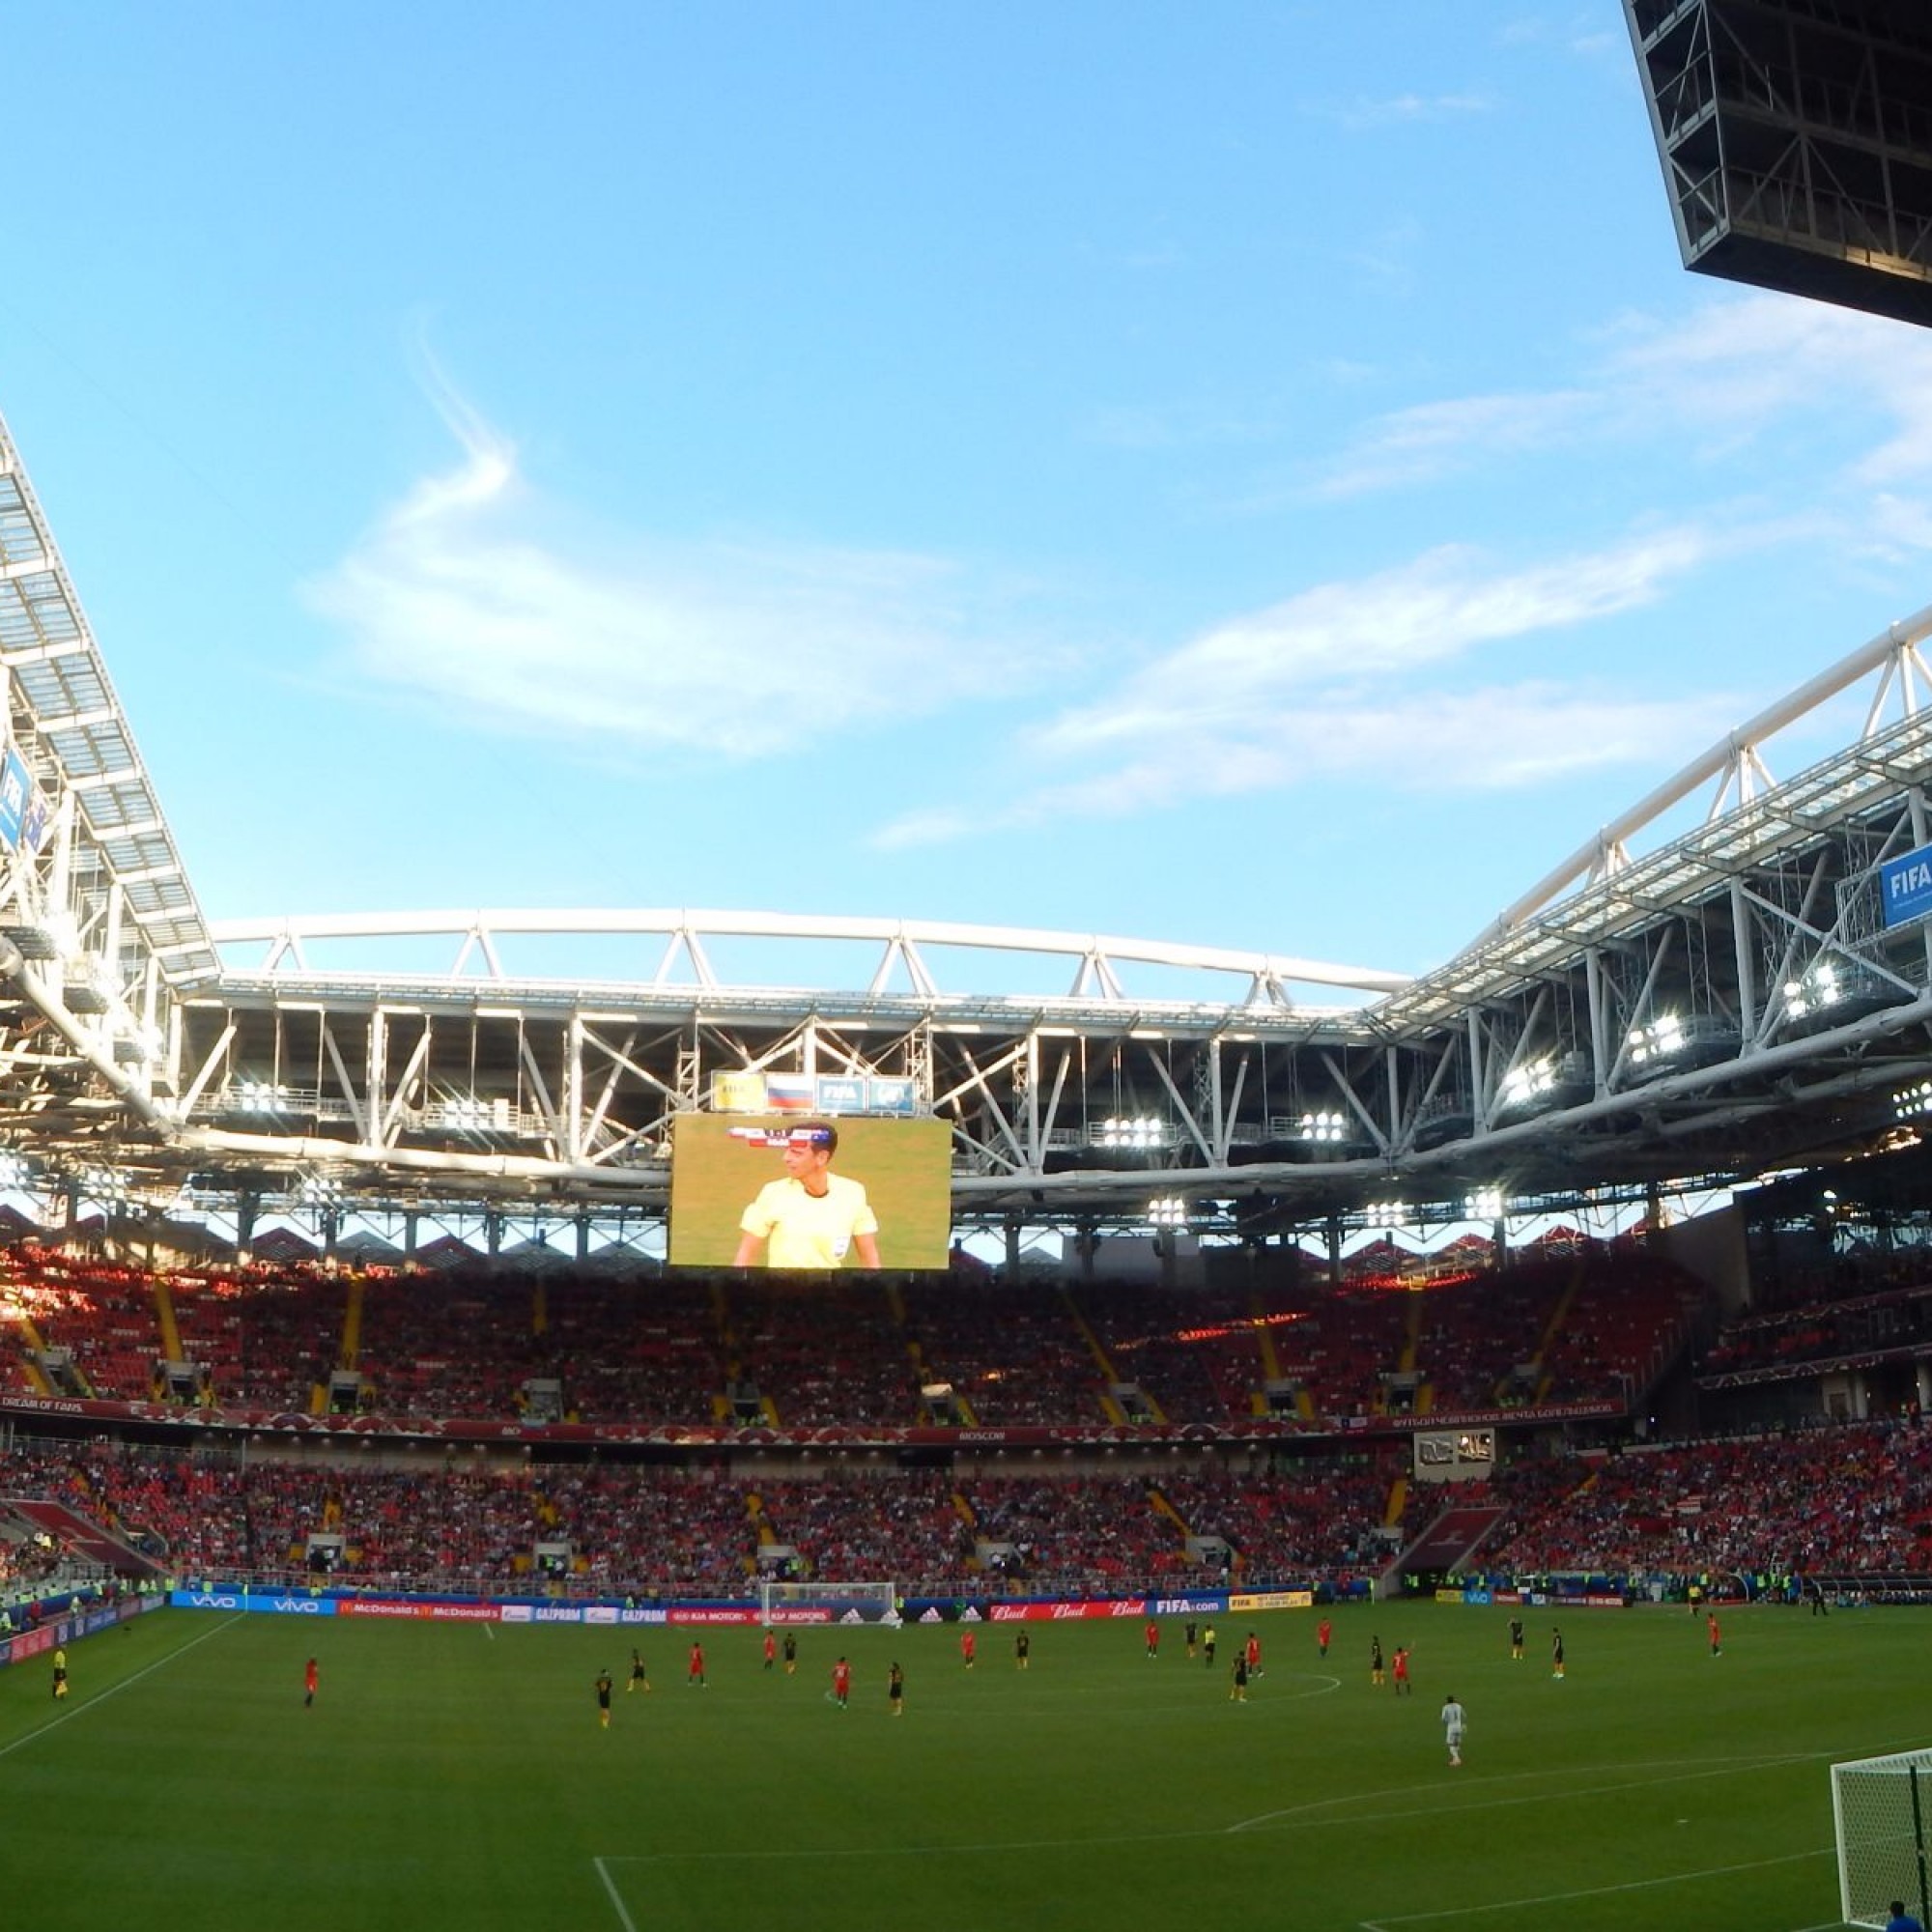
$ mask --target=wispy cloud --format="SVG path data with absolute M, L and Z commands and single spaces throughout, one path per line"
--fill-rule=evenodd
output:
M 1522 16 L 1505 25 L 1498 36 L 1498 43 L 1506 47 L 1552 45 L 1593 62 L 1619 56 L 1627 64 L 1631 55 L 1628 35 L 1603 26 L 1601 16 L 1593 11 L 1573 13 L 1564 20 L 1546 15 Z
M 1312 780 L 1372 774 L 1390 783 L 1470 790 L 1520 786 L 1567 771 L 1657 757 L 1713 735 L 1732 707 L 1726 699 L 1643 700 L 1586 677 L 1463 685 L 1464 660 L 1481 647 L 1525 638 L 1547 639 L 1654 600 L 1704 559 L 1710 547 L 1696 532 L 1681 531 L 1526 569 L 1501 569 L 1472 551 L 1440 549 L 1374 578 L 1320 585 L 1282 603 L 1214 627 L 1139 668 L 1099 700 L 1070 708 L 1026 733 L 1018 750 L 1023 769 L 1055 771 L 1052 782 L 1017 790 L 995 822 L 1010 828 L 1068 816 L 1120 816 L 1201 798 L 1285 788 Z M 906 812 L 876 835 L 887 847 L 935 842 L 987 825 L 987 818 L 941 809 Z M 1457 665 L 1453 685 L 1438 675 Z
M 1492 112 L 1496 102 L 1484 93 L 1452 93 L 1425 95 L 1408 92 L 1381 98 L 1359 98 L 1351 101 L 1327 105 L 1317 110 L 1350 131 L 1372 131 L 1401 125 L 1425 125 Z
M 1670 438 L 1690 459 L 1706 459 L 1743 446 L 1774 425 L 1816 410 L 1840 420 L 1850 406 L 1889 426 L 1850 473 L 1867 482 L 1892 482 L 1932 471 L 1932 343 L 1895 324 L 1849 311 L 1767 295 L 1714 300 L 1681 323 L 1663 327 L 1645 318 L 1622 317 L 1601 332 L 1587 367 L 1564 386 L 1435 399 L 1371 417 L 1331 456 L 1311 466 L 1295 494 L 1314 501 L 1431 484 L 1527 454 L 1558 455 L 1619 443 Z
M 1350 497 L 1390 487 L 1410 487 L 1459 473 L 1476 460 L 1548 447 L 1553 441 L 1570 438 L 1600 407 L 1598 399 L 1582 389 L 1538 393 L 1492 395 L 1448 399 L 1392 412 L 1374 419 L 1313 484 L 1312 495 L 1322 497 Z
M 999 594 L 944 558 L 735 541 L 678 545 L 638 537 L 613 555 L 546 530 L 560 521 L 522 476 L 514 447 L 448 388 L 432 388 L 461 450 L 460 462 L 417 483 L 331 571 L 305 586 L 309 602 L 340 631 L 356 673 L 486 729 L 660 752 L 685 750 L 746 758 L 834 730 L 873 726 L 1032 682 L 1054 668 L 1054 652 L 1014 635 L 993 612 Z

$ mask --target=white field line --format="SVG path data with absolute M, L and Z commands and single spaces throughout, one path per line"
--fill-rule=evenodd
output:
M 76 1718 L 175 1661 L 188 1651 L 211 1639 L 241 1619 L 242 1613 L 238 1612 L 138 1671 L 90 1697 L 58 1717 L 0 1747 L 0 1757 L 7 1755 Z
M 1385 1932 L 1391 1927 L 1528 1908 L 1540 1908 L 1590 1898 L 1597 1898 L 1727 1876 L 1833 1856 L 1833 1846 L 1758 1861 L 1582 1889 L 1392 1916 L 1380 1919 L 1360 1921 L 1361 1932 Z
M 637 1926 L 625 1905 L 608 1868 L 607 1860 L 598 1856 L 592 1861 L 624 1932 L 638 1932 Z
M 1817 1753 L 1794 1753 L 1786 1755 L 1700 1761 L 1719 1769 L 1682 1770 L 1684 1760 L 1674 1761 L 1681 1777 L 1625 1779 L 1594 1787 L 1562 1786 L 1531 1795 L 1506 1797 L 1450 1807 L 1433 1805 L 1393 1812 L 1383 1807 L 1352 1816 L 1315 1817 L 1307 1814 L 1359 1804 L 1382 1804 L 1390 1797 L 1434 1790 L 1470 1789 L 1453 1784 L 1446 1770 L 1439 1785 L 1413 1786 L 1383 1793 L 1366 1792 L 1225 1826 L 1168 1832 L 953 1844 L 922 1843 L 885 1846 L 735 1850 L 675 1850 L 653 1853 L 608 1855 L 598 1861 L 600 1866 L 633 1863 L 789 1861 L 1014 1854 L 1123 1845 L 1197 1842 L 1269 1830 L 1379 1829 L 1391 1821 L 1412 1816 L 1460 1816 L 1532 1803 L 1570 1802 L 1630 1788 L 1654 1788 L 1656 1784 L 1740 1774 L 1805 1760 Z M 1617 1766 L 1617 1771 L 1628 1772 L 1644 1767 Z

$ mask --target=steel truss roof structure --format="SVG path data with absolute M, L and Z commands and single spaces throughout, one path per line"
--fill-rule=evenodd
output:
M 1417 1207 L 1495 1191 L 1512 1199 L 1732 1177 L 1885 1145 L 1932 1093 L 1932 944 L 1924 925 L 1885 928 L 1875 867 L 1928 841 L 1932 610 L 1889 630 L 1742 727 L 1598 834 L 1442 968 L 1420 979 L 1271 953 L 934 923 L 683 911 L 467 912 L 205 924 L 81 611 L 11 442 L 0 425 L 0 645 L 12 748 L 36 795 L 13 820 L 0 785 L 0 1134 L 70 1187 L 162 1202 L 185 1184 L 256 1208 L 311 1198 L 445 1210 L 664 1213 L 671 1120 L 707 1102 L 714 1074 L 752 1071 L 895 1077 L 953 1129 L 955 1215 L 962 1223 L 1140 1225 L 1158 1197 L 1165 1220 L 1253 1237 L 1401 1199 Z M 1768 749 L 1790 726 L 1816 732 L 1856 694 L 1863 720 L 1849 747 L 1777 783 Z M 608 974 L 562 978 L 519 955 L 582 957 L 592 945 L 616 950 Z

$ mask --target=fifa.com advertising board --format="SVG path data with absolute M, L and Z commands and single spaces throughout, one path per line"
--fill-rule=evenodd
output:
M 686 1114 L 673 1121 L 669 1256 L 672 1266 L 742 1266 L 798 1273 L 835 1269 L 938 1269 L 946 1266 L 951 1228 L 951 1129 L 940 1120 L 817 1117 L 770 1113 L 758 1115 Z

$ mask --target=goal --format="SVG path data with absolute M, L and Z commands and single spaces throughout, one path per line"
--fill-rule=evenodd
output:
M 1932 1919 L 1928 1905 L 1928 1822 L 1932 1822 L 1932 1748 L 1833 1764 L 1831 1769 L 1836 1847 L 1843 1918 L 1851 1925 L 1883 1928 L 1889 1920 L 1890 1901 L 1903 1901 L 1923 1919 Z
M 891 1581 L 830 1582 L 826 1581 L 796 1582 L 762 1579 L 759 1585 L 760 1617 L 764 1623 L 819 1623 L 897 1625 L 897 1587 Z

